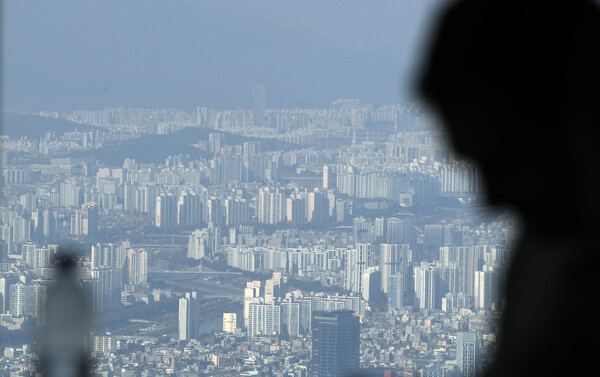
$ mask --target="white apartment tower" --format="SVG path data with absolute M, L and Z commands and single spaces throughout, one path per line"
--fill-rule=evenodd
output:
M 127 249 L 127 264 L 128 280 L 129 284 L 139 285 L 143 286 L 147 284 L 148 260 L 148 253 L 145 249 L 141 248 L 142 249 Z
M 198 300 L 197 292 L 186 292 L 184 296 L 179 299 L 178 333 L 179 340 L 184 341 L 188 341 L 191 339 L 195 339 L 199 334 L 199 323 Z

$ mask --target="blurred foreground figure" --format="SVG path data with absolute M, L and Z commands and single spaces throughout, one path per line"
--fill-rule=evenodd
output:
M 79 377 L 88 375 L 88 356 L 86 338 L 90 331 L 88 303 L 85 297 L 83 289 L 77 282 L 75 273 L 76 263 L 74 256 L 63 252 L 56 260 L 56 265 L 58 272 L 57 280 L 48 297 L 46 312 L 46 326 L 43 330 L 42 337 L 42 345 L 41 355 L 43 377 L 68 377 L 75 376 Z
M 498 351 L 494 363 L 486 370 L 487 376 L 540 376 L 573 375 L 598 355 L 600 340 L 598 229 L 600 206 L 600 59 L 597 50 L 600 45 L 600 14 L 594 2 L 581 0 L 464 0 L 453 2 L 441 15 L 420 83 L 421 94 L 440 112 L 456 152 L 478 163 L 486 183 L 487 197 L 491 205 L 503 205 L 517 210 L 523 222 L 520 241 L 513 253 L 511 266 L 505 285 L 506 306 L 500 326 Z

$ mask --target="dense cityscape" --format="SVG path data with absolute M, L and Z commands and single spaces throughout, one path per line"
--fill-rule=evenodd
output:
M 254 86 L 253 108 L 222 110 L 200 107 L 194 110 L 119 108 L 65 112 L 5 111 L 2 140 L 2 192 L 0 234 L 0 376 L 34 376 L 38 365 L 36 331 L 46 325 L 46 298 L 56 275 L 54 258 L 62 249 L 77 250 L 77 280 L 86 293 L 93 316 L 93 327 L 87 338 L 94 376 L 319 376 L 342 375 L 381 376 L 475 376 L 489 363 L 496 346 L 496 322 L 504 307 L 500 289 L 509 259 L 510 246 L 518 236 L 516 219 L 509 213 L 494 213 L 484 205 L 481 178 L 476 167 L 453 154 L 435 117 L 417 102 L 373 107 L 356 99 L 337 99 L 324 108 L 267 109 L 265 85 Z

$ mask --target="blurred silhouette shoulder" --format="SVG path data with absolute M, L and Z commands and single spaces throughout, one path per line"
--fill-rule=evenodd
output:
M 420 93 L 441 115 L 456 152 L 479 164 L 486 186 L 486 195 L 490 204 L 507 206 L 517 210 L 524 223 L 521 240 L 514 253 L 505 285 L 506 308 L 500 324 L 499 345 L 495 361 L 487 371 L 489 376 L 569 375 L 586 361 L 592 360 L 600 350 L 598 277 L 600 273 L 596 236 L 600 203 L 600 109 L 598 105 L 600 82 L 600 55 L 595 51 L 600 44 L 600 13 L 595 2 L 580 0 L 560 1 L 464 0 L 451 2 L 441 13 L 423 69 L 419 86 Z

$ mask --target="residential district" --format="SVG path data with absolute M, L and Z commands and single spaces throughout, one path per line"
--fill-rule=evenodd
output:
M 36 113 L 6 112 L 2 139 L 2 195 L 0 225 L 0 376 L 35 376 L 39 371 L 39 335 L 47 326 L 47 302 L 57 276 L 55 257 L 69 250 L 77 260 L 76 277 L 93 315 L 86 342 L 94 376 L 474 376 L 481 373 L 494 355 L 498 319 L 503 309 L 502 283 L 510 257 L 510 247 L 518 237 L 517 217 L 509 212 L 493 211 L 485 206 L 482 180 L 476 167 L 453 154 L 435 117 L 417 103 L 374 107 L 355 100 L 336 100 L 326 108 L 296 109 L 265 109 L 263 87 L 257 85 L 253 109 L 221 110 L 133 109 L 125 108 Z

